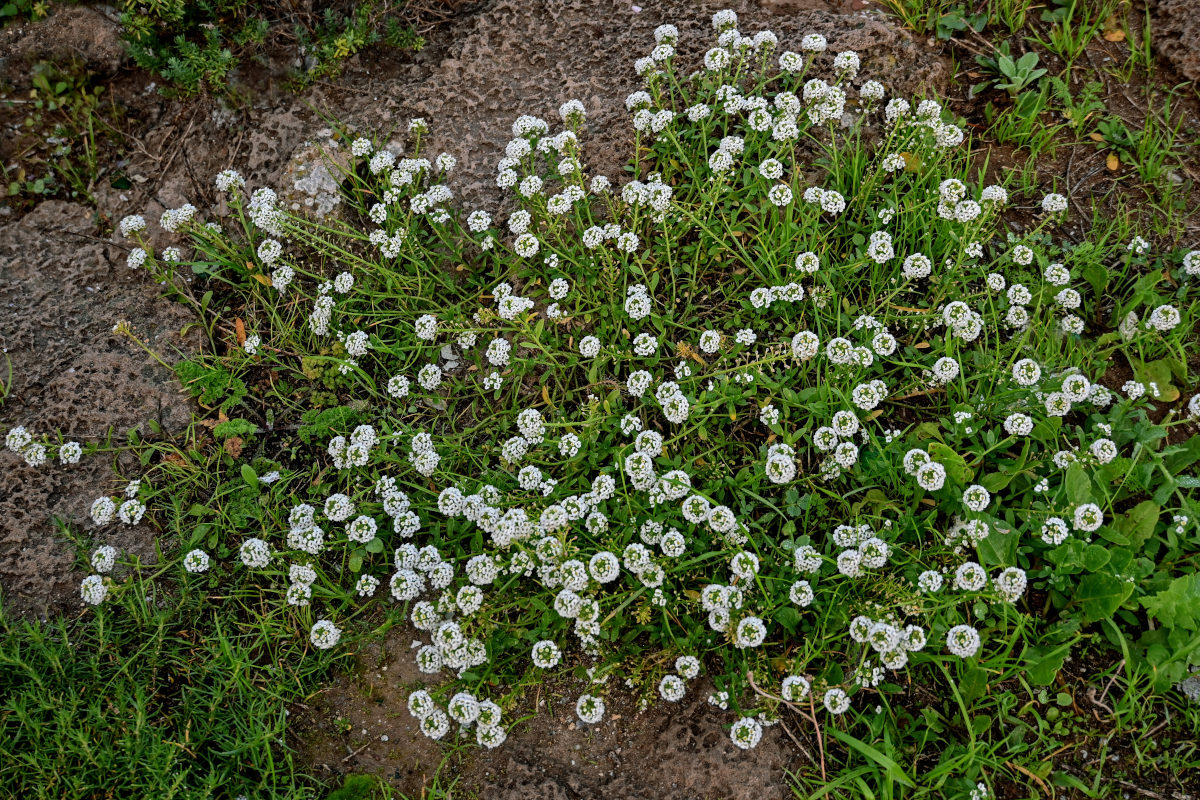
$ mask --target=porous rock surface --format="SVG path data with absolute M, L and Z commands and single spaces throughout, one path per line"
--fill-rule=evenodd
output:
M 557 107 L 568 98 L 580 99 L 588 111 L 583 159 L 592 172 L 620 180 L 631 153 L 631 127 L 623 98 L 642 85 L 633 70 L 633 60 L 650 52 L 655 27 L 669 21 L 680 29 L 676 60 L 692 70 L 714 43 L 711 13 L 728 6 L 739 13 L 739 28 L 746 34 L 771 28 L 780 38 L 780 49 L 797 49 L 802 34 L 818 31 L 827 37 L 830 51 L 857 50 L 862 58 L 861 78 L 879 78 L 891 92 L 904 96 L 926 94 L 949 79 L 945 63 L 921 49 L 911 36 L 875 12 L 839 15 L 820 2 L 769 4 L 786 12 L 775 14 L 749 2 L 646 2 L 637 14 L 627 0 L 569 0 L 565 2 L 498 0 L 463 21 L 447 41 L 445 54 L 420 80 L 407 83 L 402 91 L 372 92 L 370 100 L 349 108 L 349 119 L 371 128 L 395 127 L 410 116 L 424 117 L 430 125 L 429 149 L 453 153 L 459 161 L 459 174 L 449 182 L 468 202 L 479 203 L 499 196 L 494 184 L 495 163 L 502 157 L 512 121 L 520 114 L 532 114 L 558 122 Z
M 1200 3 L 1195 0 L 1159 0 L 1154 4 L 1151 22 L 1151 42 L 1156 51 L 1165 59 L 1184 77 L 1193 81 L 1200 81 L 1200 49 L 1196 46 L 1200 39 Z
M 12 383 L 2 409 L 5 425 L 23 425 L 36 436 L 60 433 L 66 439 L 122 445 L 131 427 L 148 433 L 147 422 L 155 419 L 165 431 L 179 431 L 191 418 L 191 408 L 171 373 L 127 337 L 112 334 L 115 322 L 124 319 L 147 345 L 170 363 L 186 345 L 179 332 L 192 319 L 182 306 L 166 300 L 146 274 L 126 267 L 124 249 L 93 236 L 92 212 L 82 205 L 48 200 L 20 220 L 0 228 L 0 347 L 12 366 Z M 114 453 L 90 456 L 77 465 L 28 467 L 18 455 L 6 451 L 0 454 L 0 580 L 7 609 L 43 615 L 78 602 L 77 575 L 72 575 L 74 549 L 57 534 L 54 518 L 82 524 L 95 497 L 122 490 L 113 467 L 129 474 L 135 465 Z M 145 558 L 153 556 L 154 529 L 146 523 L 131 528 L 111 526 L 102 540 Z

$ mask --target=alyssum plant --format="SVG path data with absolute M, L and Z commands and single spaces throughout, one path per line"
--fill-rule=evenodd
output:
M 562 130 L 532 115 L 516 119 L 495 179 L 512 210 L 504 221 L 453 205 L 453 155 L 422 156 L 423 120 L 411 122 L 409 157 L 358 138 L 344 177 L 345 219 L 318 221 L 284 210 L 270 188 L 249 189 L 232 170 L 216 177 L 230 213 L 207 223 L 191 205 L 164 213 L 161 224 L 187 242 L 157 253 L 144 243 L 142 218 L 126 218 L 120 229 L 141 244 L 129 260 L 174 285 L 187 265 L 244 295 L 250 335 L 224 358 L 239 373 L 266 369 L 332 387 L 344 406 L 312 460 L 272 470 L 257 520 L 221 534 L 224 560 L 186 542 L 179 556 L 188 573 L 239 572 L 272 589 L 316 648 L 336 647 L 349 621 L 375 602 L 398 604 L 425 639 L 415 656 L 422 671 L 453 679 L 413 693 L 408 704 L 431 738 L 462 725 L 490 748 L 506 739 L 502 714 L 522 688 L 568 667 L 589 682 L 575 709 L 586 724 L 602 720 L 611 676 L 676 703 L 706 670 L 718 689 L 711 701 L 736 713 L 729 734 L 748 749 L 787 706 L 834 715 L 870 714 L 896 674 L 920 663 L 1003 658 L 1046 605 L 1105 620 L 1174 575 L 1129 548 L 1096 563 L 1093 541 L 1127 539 L 1122 512 L 1139 497 L 1152 505 L 1148 533 L 1196 537 L 1190 483 L 1153 494 L 1163 456 L 1135 434 L 1160 386 L 1132 379 L 1117 393 L 1100 384 L 1107 361 L 1099 290 L 1083 270 L 1118 271 L 1113 287 L 1146 262 L 1142 254 L 1062 249 L 1049 237 L 1067 199 L 1046 194 L 1035 226 L 1017 238 L 1003 232 L 1004 187 L 972 187 L 963 133 L 933 100 L 886 99 L 881 83 L 859 79 L 856 53 L 830 54 L 816 33 L 785 53 L 769 30 L 746 38 L 728 10 L 712 18 L 718 41 L 691 75 L 677 65 L 675 27 L 659 27 L 651 54 L 636 63 L 646 89 L 631 94 L 635 178 L 618 186 L 580 162 L 586 110 L 578 100 L 561 105 Z M 1143 354 L 1182 353 L 1193 316 L 1200 253 L 1191 252 L 1122 305 L 1121 347 Z M 122 588 L 104 574 L 119 554 L 101 547 L 82 597 L 95 605 Z M 126 501 L 96 500 L 96 525 L 141 516 L 147 482 Z M 1049 599 L 1027 602 L 1032 579 Z

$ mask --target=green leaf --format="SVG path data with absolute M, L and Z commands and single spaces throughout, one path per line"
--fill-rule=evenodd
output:
M 1084 551 L 1083 562 L 1084 568 L 1091 572 L 1096 572 L 1109 563 L 1110 557 L 1109 551 L 1103 546 L 1096 544 L 1089 544 Z
M 1001 534 L 994 526 L 991 533 L 977 545 L 976 549 L 982 564 L 989 566 L 998 567 L 1014 565 L 1016 556 L 1016 550 L 1020 536 L 1013 530 Z
M 794 632 L 801 619 L 799 612 L 791 606 L 782 606 L 775 614 L 773 619 L 790 632 Z
M 365 549 L 367 552 L 377 554 L 383 552 L 384 547 L 382 539 L 375 537 L 365 545 Z
M 973 473 L 968 468 L 964 458 L 948 446 L 939 442 L 932 442 L 929 446 L 929 455 L 946 469 L 947 474 L 956 482 L 965 484 L 969 481 Z
M 250 421 L 242 418 L 233 418 L 217 424 L 213 429 L 213 433 L 216 438 L 221 439 L 225 439 L 237 436 L 243 436 L 257 432 L 257 425 Z
M 1000 471 L 996 471 L 987 474 L 980 480 L 980 484 L 990 492 L 995 493 L 1005 488 L 1011 481 L 1014 476 L 1013 474 Z
M 1079 583 L 1073 600 L 1081 608 L 1086 622 L 1095 622 L 1111 617 L 1132 592 L 1134 584 L 1105 573 L 1094 573 L 1085 576 Z
M 356 552 L 350 556 L 348 564 L 350 570 L 356 573 L 361 571 L 363 563 L 363 557 Z
M 1161 513 L 1159 505 L 1150 500 L 1146 500 L 1115 519 L 1113 526 L 1127 541 L 1129 545 L 1136 549 L 1140 549 L 1153 534 Z M 1105 529 L 1101 529 L 1102 536 Z
M 1150 596 L 1142 598 L 1141 603 L 1148 613 L 1167 627 L 1182 627 L 1192 629 L 1200 628 L 1200 574 L 1193 574 L 1174 579 L 1167 589 Z
M 988 684 L 988 673 L 977 666 L 971 665 L 965 665 L 962 677 L 959 682 L 959 691 L 965 704 L 971 705 L 986 692 Z
M 898 763 L 875 748 L 848 734 L 830 726 L 825 729 L 828 734 L 841 741 L 848 746 L 858 751 L 884 769 L 887 775 L 891 780 L 915 789 L 917 784 L 904 771 Z
M 1069 655 L 1072 643 L 1068 643 L 1052 647 L 1043 647 L 1031 646 L 1027 648 L 1024 657 L 1026 665 L 1026 674 L 1034 685 L 1043 686 L 1051 685 Z
M 1162 451 L 1163 465 L 1168 473 L 1177 476 L 1200 459 L 1200 435 L 1189 437 L 1186 443 L 1166 448 Z
M 1065 487 L 1068 499 L 1073 504 L 1077 505 L 1090 502 L 1091 492 L 1091 481 L 1078 462 L 1074 462 L 1068 467 L 1065 479 Z
M 1097 297 L 1102 295 L 1107 285 L 1109 278 L 1109 272 L 1102 264 L 1090 263 L 1083 268 L 1082 273 L 1083 278 L 1091 285 Z
M 259 479 L 254 469 L 248 464 L 243 464 L 241 467 L 241 476 L 244 482 L 249 486 L 258 489 L 259 487 Z

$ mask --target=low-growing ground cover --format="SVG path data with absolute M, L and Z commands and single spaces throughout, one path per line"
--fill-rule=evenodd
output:
M 797 770 L 802 791 L 966 795 L 1051 778 L 1011 762 L 1031 732 L 1026 722 L 1002 733 L 1025 691 L 1043 707 L 1069 656 L 1102 642 L 1122 661 L 1105 663 L 1133 717 L 1138 696 L 1167 691 L 1187 674 L 1196 652 L 1193 440 L 1194 258 L 1186 248 L 1155 254 L 1115 222 L 1098 224 L 1084 245 L 1055 237 L 1065 196 L 1010 198 L 1033 208 L 1035 224 L 1016 235 L 1004 226 L 1005 188 L 985 185 L 958 126 L 934 100 L 893 98 L 857 69 L 857 56 L 825 53 L 819 37 L 789 43 L 731 33 L 735 20 L 723 14 L 701 72 L 675 65 L 673 30 L 662 28 L 643 71 L 648 88 L 627 100 L 636 130 L 633 181 L 596 179 L 578 159 L 585 107 L 564 103 L 560 125 L 521 117 L 496 178 L 511 194 L 503 213 L 458 207 L 446 185 L 455 159 L 421 152 L 424 123 L 413 122 L 407 158 L 350 135 L 343 215 L 320 222 L 292 215 L 232 172 L 217 177 L 230 213 L 208 220 L 188 206 L 162 217 L 182 249 L 134 249 L 131 265 L 150 269 L 220 337 L 212 297 L 237 308 L 229 350 L 176 367 L 203 405 L 221 410 L 210 436 L 136 446 L 149 470 L 125 497 L 96 500 L 95 524 L 121 524 L 148 512 L 166 520 L 165 557 L 155 573 L 212 612 L 203 642 L 223 642 L 222 620 L 236 620 L 246 640 L 229 662 L 246 678 L 271 665 L 296 671 L 284 701 L 313 687 L 327 661 L 403 620 L 421 632 L 418 665 L 451 681 L 409 698 L 413 714 L 435 739 L 462 725 L 482 746 L 501 745 L 524 696 L 559 673 L 584 681 L 573 701 L 582 724 L 599 724 L 610 693 L 629 691 L 643 704 L 676 703 L 706 677 L 734 745 L 754 748 L 765 735 L 803 735 L 813 762 Z M 82 592 L 98 618 L 136 618 L 148 572 L 100 550 Z M 32 461 L 72 453 L 10 432 L 9 446 Z M 228 780 L 261 787 L 274 766 L 254 763 Z M 244 402 L 264 381 L 274 388 L 270 408 Z M 196 297 L 182 278 L 200 274 L 214 292 Z M 825 762 L 825 748 L 853 754 L 843 770 Z M 1112 361 L 1124 359 L 1132 374 L 1114 384 Z M 1036 743 L 1055 732 L 1050 713 Z M 1195 727 L 1194 708 L 1174 724 Z

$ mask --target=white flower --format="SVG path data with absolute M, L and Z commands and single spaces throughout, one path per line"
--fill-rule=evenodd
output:
M 742 717 L 732 725 L 730 732 L 731 741 L 739 748 L 743 750 L 753 749 L 760 742 L 762 735 L 762 725 L 756 720 L 749 717 Z
M 675 666 L 676 671 L 680 676 L 686 680 L 691 680 L 698 676 L 700 671 L 700 662 L 696 657 L 689 655 L 684 655 L 676 659 Z
M 210 559 L 207 553 L 199 549 L 194 549 L 185 555 L 183 562 L 185 568 L 188 572 L 195 573 L 201 573 L 209 570 Z
M 830 688 L 824 693 L 823 700 L 823 704 L 830 713 L 836 715 L 840 715 L 846 712 L 849 708 L 851 703 L 849 697 L 845 691 L 839 688 Z
M 418 373 L 417 378 L 418 383 L 429 392 L 435 390 L 441 385 L 442 377 L 442 369 L 436 364 L 429 363 L 423 366 Z
M 101 575 L 90 575 L 81 582 L 80 589 L 81 597 L 84 602 L 90 605 L 96 606 L 103 602 L 107 595 L 108 591 L 108 586 Z
M 1074 512 L 1073 520 L 1074 528 L 1081 531 L 1088 532 L 1093 532 L 1103 525 L 1104 521 L 1104 516 L 1102 511 L 1099 506 L 1093 503 L 1084 503 L 1077 507 Z
M 605 705 L 602 699 L 593 695 L 587 694 L 583 694 L 578 699 L 576 705 L 576 712 L 581 721 L 588 724 L 594 724 L 600 722 L 603 718 L 605 711 Z
M 99 525 L 106 525 L 111 522 L 116 516 L 116 505 L 112 498 L 96 498 L 96 502 L 91 504 L 91 521 Z
M 420 339 L 427 341 L 431 341 L 435 339 L 437 334 L 437 317 L 431 314 L 425 314 L 418 318 L 414 325 L 416 336 Z
M 270 560 L 270 550 L 268 545 L 264 540 L 257 538 L 249 538 L 241 546 L 239 552 L 240 557 L 244 565 L 249 568 L 256 569 L 266 568 Z
M 95 572 L 105 574 L 111 572 L 115 564 L 117 553 L 116 548 L 106 545 L 98 548 L 93 554 L 91 558 L 91 564 Z
M 953 654 L 962 658 L 969 658 L 976 654 L 981 644 L 981 639 L 976 629 L 968 625 L 963 624 L 952 627 L 947 633 L 947 649 Z
M 661 680 L 659 686 L 659 692 L 663 699 L 669 702 L 677 702 L 683 698 L 686 693 L 686 686 L 681 678 L 677 675 L 666 675 Z
M 335 646 L 339 642 L 342 631 L 331 621 L 327 619 L 319 619 L 313 626 L 310 633 L 310 640 L 313 645 L 320 649 L 329 649 Z
M 1043 211 L 1049 214 L 1053 214 L 1066 211 L 1068 204 L 1067 200 L 1063 195 L 1055 193 L 1050 193 L 1045 195 L 1041 203 Z
M 117 515 L 121 522 L 127 525 L 135 525 L 139 523 L 146 509 L 145 504 L 135 499 L 128 499 L 121 503 L 117 511 Z
M 918 586 L 924 593 L 936 593 L 942 588 L 943 582 L 943 578 L 941 574 L 933 570 L 929 570 L 921 573 L 918 577 Z

